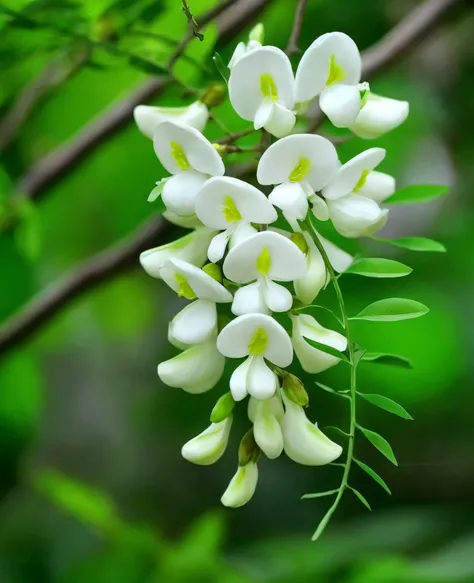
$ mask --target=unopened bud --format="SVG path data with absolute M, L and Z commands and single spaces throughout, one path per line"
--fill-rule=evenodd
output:
M 297 404 L 303 407 L 307 407 L 309 403 L 309 397 L 306 391 L 302 382 L 299 378 L 289 372 L 283 379 L 283 383 L 282 387 L 284 392 L 288 399 Z
M 249 34 L 249 41 L 254 41 L 258 42 L 263 45 L 264 41 L 264 25 L 261 23 L 257 23 L 251 30 Z
M 231 392 L 227 392 L 219 398 L 214 407 L 211 413 L 210 418 L 211 423 L 218 423 L 230 416 L 235 406 L 235 402 L 232 396 Z
M 239 466 L 245 466 L 251 462 L 256 463 L 260 456 L 260 449 L 255 440 L 254 436 L 253 429 L 250 429 L 244 436 L 241 441 L 238 452 L 238 460 Z
M 303 233 L 299 232 L 293 232 L 290 238 L 293 243 L 305 254 L 307 254 L 308 250 L 308 245 Z
M 217 107 L 222 104 L 225 100 L 227 92 L 226 86 L 222 83 L 218 82 L 214 82 L 209 85 L 205 90 L 201 97 L 200 96 L 200 101 L 205 104 L 209 108 Z
M 213 143 L 212 144 L 213 148 L 216 150 L 221 157 L 225 155 L 227 152 L 227 146 L 215 142 Z
M 204 265 L 202 269 L 204 272 L 214 279 L 220 283 L 222 282 L 222 272 L 220 266 L 214 263 L 209 263 L 205 265 Z

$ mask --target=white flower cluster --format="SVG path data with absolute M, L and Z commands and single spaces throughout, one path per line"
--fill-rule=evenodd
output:
M 311 235 L 301 226 L 310 211 L 318 221 L 331 220 L 336 230 L 345 237 L 370 236 L 386 222 L 388 212 L 378 206 L 396 189 L 393 177 L 375 170 L 386 154 L 382 148 L 370 148 L 341 166 L 334 144 L 322 136 L 307 134 L 290 135 L 303 104 L 318 97 L 321 108 L 335 126 L 349 128 L 362 138 L 376 137 L 400 124 L 408 115 L 408 104 L 373 95 L 366 84 L 360 84 L 361 58 L 355 43 L 343 33 L 328 33 L 317 39 L 302 56 L 295 77 L 288 57 L 277 47 L 263 46 L 253 37 L 247 46 L 240 42 L 230 63 L 229 95 L 233 107 L 242 118 L 252 121 L 256 130 L 264 129 L 278 139 L 261 156 L 256 173 L 259 185 L 274 187 L 268 198 L 260 189 L 238 179 L 224 176 L 225 168 L 217 149 L 201 134 L 208 115 L 206 106 L 199 102 L 178 110 L 141 106 L 134 111 L 139 130 L 153 139 L 155 154 L 171 176 L 160 181 L 151 198 L 161 195 L 166 208 L 165 217 L 179 225 L 195 228 L 182 239 L 142 253 L 140 261 L 147 273 L 166 282 L 179 296 L 191 301 L 170 321 L 168 339 L 183 352 L 158 366 L 158 375 L 165 384 L 196 394 L 212 389 L 222 376 L 226 359 L 237 359 L 228 392 L 219 399 L 211 415 L 211 426 L 183 446 L 182 455 L 189 461 L 203 465 L 215 463 L 226 451 L 235 403 L 248 398 L 248 416 L 254 427 L 241 441 L 238 470 L 221 499 L 226 506 L 243 506 L 254 494 L 258 478 L 257 462 L 261 452 L 271 460 L 284 452 L 297 463 L 316 466 L 330 463 L 340 456 L 342 448 L 328 438 L 305 415 L 308 396 L 299 380 L 286 370 L 295 354 L 305 372 L 317 374 L 340 362 L 338 358 L 315 347 L 316 342 L 344 352 L 348 343 L 344 336 L 321 325 L 300 307 L 311 304 L 328 279 L 324 261 Z M 352 264 L 352 257 L 323 238 L 319 238 L 336 272 L 343 272 Z M 279 217 L 279 208 L 291 231 L 271 227 Z M 223 312 L 219 318 L 217 304 L 229 304 Z M 282 325 L 286 316 L 291 336 Z M 295 296 L 300 306 L 294 310 Z

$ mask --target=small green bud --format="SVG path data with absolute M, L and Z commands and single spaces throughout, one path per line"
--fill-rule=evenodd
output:
M 217 151 L 220 156 L 223 157 L 227 152 L 227 146 L 214 142 L 212 144 L 213 148 Z
M 225 84 L 218 82 L 213 82 L 206 88 L 200 99 L 201 102 L 205 104 L 209 108 L 216 107 L 220 105 L 224 102 L 226 97 L 227 91 Z
M 231 392 L 227 392 L 219 398 L 214 407 L 211 413 L 210 418 L 211 423 L 218 423 L 224 421 L 232 412 L 235 405 L 235 402 L 232 396 Z
M 294 232 L 291 236 L 290 238 L 293 243 L 305 254 L 307 254 L 308 250 L 308 245 L 303 233 L 299 232 Z
M 214 279 L 220 283 L 222 282 L 222 272 L 220 266 L 214 263 L 207 263 L 202 269 L 204 272 Z
M 307 102 L 301 102 L 296 104 L 296 106 L 294 110 L 296 115 L 299 116 L 305 116 L 309 108 L 310 101 L 305 101 Z
M 309 397 L 306 391 L 302 382 L 299 378 L 289 372 L 283 379 L 283 383 L 282 387 L 288 399 L 297 404 L 303 407 L 307 407 L 309 403 Z
M 249 41 L 256 41 L 263 45 L 264 41 L 264 27 L 263 23 L 257 23 L 251 30 L 249 34 Z
M 254 436 L 253 429 L 250 429 L 244 436 L 241 441 L 238 452 L 238 460 L 239 466 L 244 466 L 252 462 L 256 463 L 260 456 L 260 449 L 255 440 Z

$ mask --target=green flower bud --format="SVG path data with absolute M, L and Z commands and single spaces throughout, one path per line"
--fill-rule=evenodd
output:
M 291 236 L 290 238 L 297 247 L 305 254 L 307 254 L 308 250 L 308 245 L 304 236 L 303 233 L 299 232 L 294 232 Z
M 219 423 L 224 420 L 231 415 L 235 405 L 235 402 L 232 396 L 231 392 L 227 392 L 219 398 L 214 407 L 211 413 L 210 418 L 211 423 Z
M 213 143 L 212 144 L 213 148 L 217 151 L 220 156 L 223 157 L 227 152 L 227 146 L 215 142 Z
M 222 272 L 220 266 L 214 263 L 207 263 L 202 269 L 203 271 L 214 279 L 220 283 L 222 282 Z
M 205 104 L 209 108 L 217 107 L 222 104 L 225 100 L 227 93 L 227 89 L 224 83 L 217 82 L 213 82 L 206 88 L 204 92 L 200 98 L 200 101 Z
M 299 378 L 289 372 L 283 379 L 283 383 L 282 387 L 284 392 L 288 399 L 298 405 L 303 407 L 307 407 L 309 403 L 309 397 L 306 391 L 302 382 Z
M 241 441 L 238 452 L 238 460 L 239 466 L 245 466 L 251 462 L 256 463 L 260 456 L 260 449 L 255 440 L 254 436 L 253 429 L 250 429 L 244 436 Z
M 263 45 L 264 41 L 264 27 L 263 23 L 257 23 L 251 30 L 249 34 L 249 41 L 256 41 Z

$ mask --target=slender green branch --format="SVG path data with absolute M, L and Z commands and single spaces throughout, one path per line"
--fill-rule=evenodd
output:
M 357 427 L 356 416 L 356 396 L 357 392 L 356 379 L 357 359 L 356 361 L 355 349 L 351 337 L 349 318 L 346 309 L 343 295 L 336 275 L 327 255 L 326 251 L 319 238 L 319 236 L 312 223 L 310 218 L 308 217 L 305 222 L 318 250 L 322 256 L 325 266 L 335 290 L 341 313 L 345 334 L 347 339 L 351 371 L 350 372 L 350 416 L 349 439 L 347 453 L 342 479 L 334 502 L 323 519 L 322 528 L 317 529 L 313 538 L 315 541 L 323 532 L 325 527 L 336 510 L 348 486 L 349 475 L 354 457 L 355 436 Z

